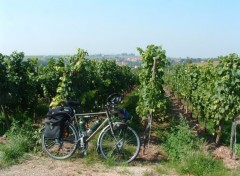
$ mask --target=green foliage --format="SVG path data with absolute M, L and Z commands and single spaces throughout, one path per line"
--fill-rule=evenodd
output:
M 193 133 L 190 129 L 186 121 L 181 114 L 180 119 L 180 123 L 174 127 L 173 127 L 171 131 L 168 135 L 166 139 L 167 139 L 165 145 L 164 145 L 170 159 L 173 160 L 178 160 L 182 157 L 186 155 L 189 151 L 198 149 L 199 143 L 200 142 L 196 141 L 196 138 Z
M 240 102 L 240 81 L 239 77 L 240 73 L 240 57 L 235 54 L 231 54 L 224 57 L 219 57 L 219 63 L 216 67 L 210 62 L 206 65 L 202 66 L 190 65 L 192 64 L 177 65 L 169 69 L 166 73 L 164 79 L 170 88 L 177 94 L 180 99 L 184 99 L 187 103 L 193 105 L 194 109 L 201 118 L 207 119 L 211 119 L 214 121 L 215 127 L 222 126 L 224 121 L 232 121 L 240 112 L 239 104 Z M 221 132 L 220 130 L 215 132 L 220 138 Z M 220 141 L 216 141 L 217 143 Z
M 143 59 L 142 60 L 142 64 L 139 76 L 140 83 L 139 92 L 139 101 L 137 109 L 137 113 L 143 117 L 144 118 L 148 115 L 154 112 L 155 116 L 164 112 L 166 108 L 166 101 L 164 95 L 163 84 L 163 80 L 162 78 L 164 73 L 164 69 L 168 63 L 167 58 L 166 60 L 165 50 L 163 50 L 161 46 L 148 45 L 146 50 L 145 51 L 140 48 L 138 48 L 138 50 Z M 155 69 L 154 67 L 154 59 L 156 59 Z
M 131 68 L 127 66 L 122 67 L 117 65 L 116 62 L 104 60 L 100 62 L 92 60 L 86 59 L 87 52 L 81 49 L 78 49 L 78 53 L 72 56 L 56 59 L 52 58 L 49 60 L 47 65 L 40 65 L 37 58 L 32 58 L 24 61 L 24 52 L 13 52 L 10 56 L 0 54 L 0 106 L 1 122 L 0 126 L 4 123 L 6 129 L 10 129 L 11 121 L 14 119 L 18 121 L 23 121 L 27 119 L 19 119 L 18 114 L 26 113 L 28 118 L 37 116 L 37 117 L 45 115 L 47 111 L 46 107 L 51 101 L 53 106 L 61 105 L 62 101 L 71 99 L 74 100 L 79 100 L 81 104 L 81 111 L 91 111 L 100 109 L 105 103 L 108 95 L 114 93 L 124 93 L 133 89 L 133 88 L 137 83 L 137 76 L 133 74 Z M 44 99 L 43 106 L 39 105 L 42 99 Z M 2 133 L 6 130 L 1 129 L 0 133 Z
M 32 126 L 32 122 L 31 120 L 21 121 L 20 121 L 13 119 L 12 125 L 8 132 L 5 134 L 8 136 L 13 136 L 18 134 L 22 134 L 27 136 L 31 136 L 34 129 Z M 25 114 L 23 114 L 22 119 L 27 118 Z M 20 118 L 20 114 L 19 117 L 17 118 Z
M 137 104 L 139 99 L 139 96 L 137 90 L 133 90 L 133 91 L 125 96 L 123 102 L 120 106 L 121 107 L 126 108 L 131 115 L 133 116 L 137 116 L 136 109 Z
M 37 74 L 36 69 L 37 64 L 37 60 L 33 60 L 23 61 L 24 55 L 25 54 L 21 53 L 13 52 L 9 57 L 5 57 L 6 70 L 7 78 L 6 87 L 4 87 L 8 90 L 2 93 L 6 94 L 7 99 L 3 99 L 2 105 L 6 105 L 12 107 L 18 108 L 21 110 L 29 107 L 30 109 L 34 105 L 36 105 L 36 101 L 37 95 L 36 97 L 37 85 L 36 78 Z
M 53 59 L 55 58 L 50 58 L 48 61 L 47 66 L 40 65 L 39 68 L 39 74 L 38 79 L 41 85 L 41 92 L 40 92 L 43 97 L 45 97 L 49 98 L 49 102 L 56 94 L 57 89 L 59 82 L 60 84 L 60 77 L 62 77 L 64 72 L 65 66 L 65 60 L 64 58 L 60 58 L 57 60 Z
M 128 121 L 129 125 L 134 128 L 137 132 L 140 132 L 142 127 L 141 122 L 141 118 L 137 115 L 136 110 L 137 105 L 139 98 L 139 96 L 137 90 L 133 90 L 133 91 L 125 96 L 123 102 L 119 107 L 122 108 L 126 108 L 126 109 L 129 113 L 130 117 L 132 118 L 131 121 Z
M 44 128 L 44 126 L 40 126 L 39 128 L 35 129 L 32 133 L 32 140 L 33 148 L 33 152 L 37 152 L 41 150 L 42 150 L 41 143 L 42 145 L 42 138 L 41 140 L 43 130 Z
M 56 106 L 64 100 L 69 99 L 79 100 L 81 104 L 82 111 L 96 110 L 103 106 L 106 102 L 108 96 L 113 93 L 122 93 L 131 90 L 137 82 L 136 76 L 132 73 L 130 68 L 126 66 L 121 67 L 117 65 L 114 61 L 103 60 L 102 62 L 98 62 L 93 60 L 86 59 L 87 52 L 81 49 L 78 49 L 78 53 L 76 55 L 70 56 L 65 64 L 65 68 L 63 76 L 60 77 L 60 81 L 57 89 L 57 95 L 53 99 L 52 106 Z
M 49 109 L 49 104 L 41 103 L 40 103 L 36 106 L 35 111 L 36 115 L 39 117 L 44 117 L 48 111 Z
M 37 104 L 38 92 L 39 85 L 37 77 L 38 75 L 37 62 L 39 61 L 36 59 L 30 59 L 26 61 L 23 60 L 24 56 L 23 52 L 17 53 L 19 52 L 14 52 L 9 56 L 0 54 L 0 82 L 1 80 L 0 89 L 0 112 L 3 114 L 6 125 L 9 129 L 10 124 L 9 115 L 14 114 L 19 111 L 23 112 L 27 110 L 29 113 L 33 112 Z

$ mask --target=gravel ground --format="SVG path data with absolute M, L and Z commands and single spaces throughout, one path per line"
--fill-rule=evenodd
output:
M 87 164 L 84 162 L 84 158 L 77 159 L 71 160 L 66 160 L 62 161 L 56 160 L 46 157 L 39 157 L 33 156 L 29 159 L 20 164 L 12 166 L 6 169 L 0 170 L 0 176 L 73 176 L 77 175 L 94 176 L 112 176 L 112 175 L 116 176 L 129 175 L 134 176 L 149 175 L 161 175 L 156 172 L 156 164 L 148 165 L 143 167 L 139 165 L 135 166 L 108 166 L 100 164 Z

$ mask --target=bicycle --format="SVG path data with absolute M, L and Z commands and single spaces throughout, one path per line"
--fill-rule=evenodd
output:
M 89 113 L 75 114 L 74 106 L 80 105 L 78 103 L 73 101 L 69 101 L 66 106 L 74 111 L 71 116 L 64 124 L 64 128 L 63 133 L 61 138 L 49 138 L 42 134 L 42 145 L 43 149 L 49 157 L 60 160 L 68 158 L 72 156 L 77 149 L 77 148 L 81 148 L 83 153 L 86 155 L 88 143 L 97 133 L 101 130 L 101 131 L 98 137 L 97 146 L 97 150 L 105 160 L 112 159 L 116 164 L 123 163 L 129 163 L 134 160 L 137 156 L 139 152 L 140 148 L 140 140 L 138 135 L 135 130 L 126 123 L 127 119 L 123 119 L 123 121 L 113 121 L 112 118 L 117 113 L 112 111 L 117 103 L 121 102 L 121 97 L 117 94 L 113 94 L 108 97 L 104 112 Z M 91 119 L 95 119 L 99 116 L 105 116 L 105 120 L 100 124 L 100 122 L 96 123 L 97 121 L 94 122 L 94 130 L 92 126 L 87 132 L 85 121 Z

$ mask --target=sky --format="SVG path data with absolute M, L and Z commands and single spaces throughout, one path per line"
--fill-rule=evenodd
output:
M 139 55 L 137 47 L 144 49 L 150 44 L 159 45 L 165 50 L 168 57 L 212 58 L 233 53 L 240 55 L 240 0 L 0 0 L 0 53 L 9 55 L 14 51 L 24 52 L 27 55 L 69 55 L 77 53 L 77 48 L 81 48 L 87 51 L 90 55 L 95 54 L 109 54 L 132 53 Z

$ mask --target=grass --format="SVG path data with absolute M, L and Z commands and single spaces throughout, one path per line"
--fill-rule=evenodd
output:
M 168 167 L 164 167 L 167 165 L 165 164 L 161 165 L 156 166 L 156 168 L 155 169 L 157 173 L 161 173 L 163 175 L 169 175 L 170 173 L 170 169 L 172 168 Z
M 152 176 L 156 174 L 152 171 L 145 171 L 142 176 Z
M 28 137 L 21 135 L 15 135 L 17 136 L 12 137 L 14 136 L 9 137 L 9 140 L 7 144 L 1 145 L 1 149 L 2 155 L 0 159 L 2 164 L 2 165 L 7 166 L 19 163 L 24 157 L 24 154 L 29 151 L 30 146 L 30 142 Z
M 193 151 L 189 152 L 186 156 L 181 158 L 180 162 L 176 162 L 176 167 L 175 167 L 178 172 L 184 174 L 192 174 L 197 176 L 201 176 L 203 175 L 207 176 L 218 175 L 224 176 L 224 175 L 228 176 L 229 175 L 229 171 L 224 167 L 223 162 L 212 157 L 208 152 L 199 150 L 200 151 Z
M 84 158 L 86 165 L 90 165 L 88 166 L 101 162 L 102 159 L 100 155 L 99 155 L 96 147 L 97 147 L 98 134 L 94 136 L 94 139 L 93 137 L 89 143 L 88 142 L 87 154 Z
M 33 149 L 36 142 L 34 138 L 33 140 L 34 132 L 35 132 L 32 127 L 30 122 L 26 120 L 26 122 L 21 124 L 18 122 L 14 121 L 12 124 L 11 129 L 6 133 L 7 139 L 7 143 L 3 144 L 0 144 L 0 149 L 1 153 L 0 158 L 0 168 L 5 167 L 16 164 L 20 162 L 26 158 L 25 156 L 27 156 L 25 154 Z
M 97 152 L 98 151 L 90 151 L 92 152 L 88 151 L 87 151 L 88 153 L 87 152 L 87 156 L 84 157 L 85 164 L 89 166 L 93 165 L 97 163 L 102 162 L 102 159 Z
M 119 174 L 124 175 L 133 175 L 133 174 L 130 170 L 126 169 L 125 169 L 118 171 Z
M 224 167 L 223 161 L 212 157 L 210 153 L 206 149 L 206 144 L 201 140 L 197 138 L 189 127 L 184 117 L 180 116 L 178 125 L 172 127 L 170 131 L 167 132 L 167 136 L 164 142 L 164 146 L 169 158 L 169 161 L 164 163 L 165 168 L 171 168 L 175 169 L 177 173 L 187 175 L 193 175 L 200 176 L 204 175 L 208 176 L 217 175 L 225 176 L 232 175 L 237 175 L 234 170 L 229 170 Z M 156 170 L 162 174 L 166 171 L 169 169 L 162 170 L 160 166 Z
M 240 157 L 240 144 L 237 144 L 236 150 L 239 157 Z

